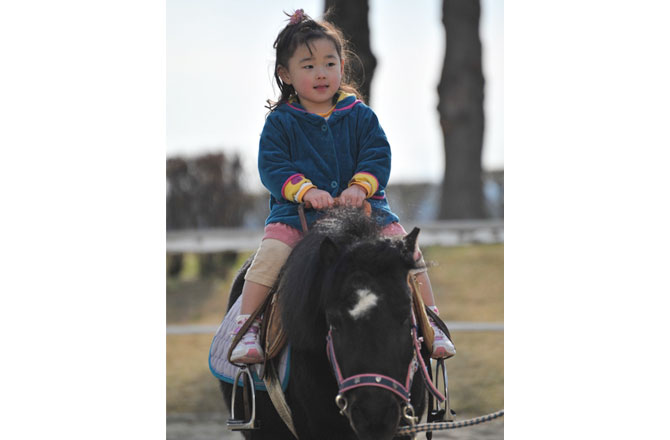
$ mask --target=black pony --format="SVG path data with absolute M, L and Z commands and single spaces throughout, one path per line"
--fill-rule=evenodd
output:
M 309 231 L 293 250 L 280 275 L 277 288 L 282 321 L 291 349 L 290 379 L 285 398 L 291 409 L 295 428 L 300 439 L 359 439 L 390 440 L 402 421 L 403 401 L 393 392 L 374 386 L 356 388 L 343 393 L 347 403 L 344 418 L 335 402 L 339 388 L 326 353 L 326 336 L 331 331 L 334 349 L 341 372 L 345 377 L 367 373 L 373 373 L 390 377 L 401 383 L 405 382 L 413 355 L 411 297 L 407 276 L 416 263 L 413 258 L 418 228 L 402 239 L 384 238 L 374 220 L 351 208 L 338 208 L 332 210 Z M 256 392 L 256 411 L 261 429 L 244 433 L 246 439 L 295 439 L 276 412 L 266 392 Z M 411 403 L 419 419 L 425 410 L 426 395 L 422 380 L 416 379 L 411 385 Z M 240 271 L 232 288 L 229 308 L 240 295 L 247 264 Z M 232 385 L 221 381 L 221 387 L 226 403 L 230 408 Z M 422 348 L 422 357 L 427 358 L 427 351 Z

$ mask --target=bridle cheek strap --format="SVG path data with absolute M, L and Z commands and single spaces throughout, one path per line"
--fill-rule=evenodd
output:
M 428 372 L 427 367 L 420 353 L 420 345 L 419 340 L 417 336 L 417 329 L 416 324 L 412 330 L 414 342 L 415 358 L 418 358 L 420 366 L 419 369 L 425 384 L 429 392 L 433 395 L 436 400 L 440 403 L 444 402 L 446 399 L 444 395 L 439 391 L 432 381 Z

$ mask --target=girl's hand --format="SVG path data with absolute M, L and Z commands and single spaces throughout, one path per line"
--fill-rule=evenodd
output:
M 367 194 L 360 186 L 356 185 L 352 185 L 342 192 L 339 198 L 340 204 L 347 206 L 361 207 L 365 199 Z
M 311 204 L 311 207 L 315 209 L 323 209 L 332 207 L 334 205 L 334 201 L 332 197 L 328 192 L 316 188 L 312 188 L 307 191 L 303 197 L 303 202 Z

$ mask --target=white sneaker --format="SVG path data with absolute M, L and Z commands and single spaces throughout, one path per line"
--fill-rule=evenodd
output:
M 250 364 L 263 362 L 264 358 L 264 354 L 259 342 L 259 336 L 261 319 L 257 317 L 232 352 L 230 361 L 239 363 Z M 237 318 L 235 330 L 230 334 L 233 339 L 239 332 L 244 323 L 249 319 L 249 315 L 242 315 Z
M 450 357 L 456 354 L 455 348 L 453 344 L 445 334 L 435 325 L 431 318 L 430 322 L 431 326 L 434 330 L 435 336 L 433 344 L 431 357 L 435 359 Z
M 432 318 L 429 318 L 429 322 L 434 331 L 435 336 L 433 344 L 431 357 L 435 359 L 450 357 L 457 353 L 453 344 L 441 329 L 438 328 Z M 432 311 L 437 315 L 440 313 L 436 306 L 429 306 Z

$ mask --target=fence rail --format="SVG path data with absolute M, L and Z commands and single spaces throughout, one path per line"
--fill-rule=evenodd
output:
M 479 332 L 488 331 L 504 331 L 504 323 L 500 322 L 478 322 L 456 321 L 448 323 L 449 331 L 456 331 Z M 166 331 L 167 335 L 207 334 L 214 335 L 219 327 L 215 325 L 167 325 Z
M 166 239 L 166 252 L 171 253 L 210 253 L 228 251 L 236 251 L 255 250 L 260 242 L 264 232 L 260 229 L 238 228 L 216 228 L 212 229 L 199 229 L 168 231 Z M 434 245 L 451 246 L 476 243 L 498 243 L 504 241 L 504 224 L 502 218 L 493 220 L 458 220 L 430 222 L 417 225 L 421 230 L 419 241 L 422 246 Z

